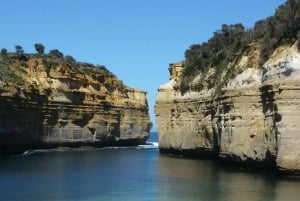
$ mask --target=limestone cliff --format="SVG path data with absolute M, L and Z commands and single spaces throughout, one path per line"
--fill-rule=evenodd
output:
M 232 65 L 240 72 L 223 87 L 217 96 L 215 88 L 204 88 L 199 91 L 192 89 L 182 95 L 179 87 L 184 62 L 171 64 L 169 68 L 171 77 L 169 82 L 159 87 L 155 108 L 156 119 L 158 124 L 159 146 L 161 151 L 171 152 L 180 154 L 211 155 L 227 160 L 258 165 L 270 165 L 282 170 L 300 172 L 300 63 L 300 54 L 296 44 L 289 46 L 281 46 L 276 49 L 268 60 L 260 67 L 255 45 Z M 195 84 L 198 80 L 200 75 L 194 78 Z M 202 75 L 202 82 L 206 79 Z
M 148 106 L 145 92 L 135 89 L 126 86 L 103 66 L 97 67 L 90 64 L 71 61 L 61 58 L 60 59 L 45 55 L 29 55 L 24 61 L 20 61 L 13 55 L 8 55 L 9 58 L 2 58 L 1 62 L 0 97 L 0 153 L 18 153 L 29 148 L 43 148 L 63 146 L 77 147 L 82 146 L 134 145 L 146 143 L 151 125 L 148 114 Z

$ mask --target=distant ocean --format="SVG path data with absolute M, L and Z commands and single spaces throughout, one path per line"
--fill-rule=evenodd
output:
M 210 160 L 179 159 L 160 154 L 158 150 L 156 133 L 151 133 L 149 145 L 132 147 L 74 150 L 42 150 L 28 151 L 24 155 L 4 157 L 0 157 L 0 201 L 300 201 L 300 181 L 294 180 L 257 172 L 247 172 L 238 168 L 234 169 L 221 167 L 218 162 Z

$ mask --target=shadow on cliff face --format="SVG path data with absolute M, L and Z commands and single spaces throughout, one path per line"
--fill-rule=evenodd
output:
M 266 159 L 267 163 L 272 165 L 276 168 L 276 160 L 278 145 L 278 137 L 277 139 L 278 134 L 278 130 L 276 124 L 277 123 L 281 121 L 282 117 L 278 112 L 278 107 L 274 99 L 275 93 L 272 85 L 266 85 L 261 87 L 261 99 L 263 108 L 263 114 L 265 115 L 265 119 L 270 119 L 271 125 L 268 125 L 267 129 L 269 129 L 268 133 L 265 134 L 266 139 L 264 140 L 267 140 L 267 145 L 269 146 L 266 155 Z
M 23 152 L 30 147 L 36 146 L 42 142 L 43 115 L 41 111 L 45 102 L 46 97 L 40 96 L 32 96 L 30 101 L 17 98 L 9 98 L 1 97 L 0 100 L 0 146 L 0 153 L 7 154 L 7 153 L 18 154 Z
M 274 124 L 275 126 L 275 122 L 280 122 L 282 117 L 278 112 L 278 107 L 276 103 L 274 98 L 275 94 L 275 93 L 273 90 L 273 86 L 271 85 L 266 85 L 262 87 L 261 88 L 261 98 L 263 106 L 263 112 L 265 115 L 266 116 L 273 116 Z
M 84 92 L 80 92 L 76 91 L 78 92 L 66 92 L 65 95 L 73 104 L 78 105 L 82 104 L 85 98 L 85 94 Z

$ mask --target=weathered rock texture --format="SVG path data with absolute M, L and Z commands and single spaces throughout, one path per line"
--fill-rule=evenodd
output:
M 178 87 L 184 63 L 171 64 L 169 69 L 171 76 L 170 83 L 160 86 L 156 101 L 155 112 L 158 125 L 159 147 L 161 151 L 173 152 L 182 154 L 187 153 L 218 156 L 222 159 L 244 163 L 248 162 L 257 165 L 270 165 L 286 171 L 300 171 L 300 54 L 295 45 L 291 47 L 281 47 L 277 49 L 269 60 L 260 69 L 256 64 L 255 52 L 243 56 L 236 65 L 242 71 L 224 87 L 221 95 L 215 96 L 213 89 L 205 89 L 201 91 L 190 91 L 182 95 Z
M 18 153 L 29 148 L 43 148 L 63 146 L 68 146 L 72 147 L 85 146 L 130 145 L 143 144 L 147 140 L 151 126 L 148 114 L 148 107 L 146 97 L 146 93 L 140 90 L 130 88 L 126 86 L 112 74 L 104 68 L 91 67 L 87 64 L 73 64 L 74 66 L 66 65 L 50 58 L 42 59 L 34 58 L 20 64 L 7 66 L 3 65 L 6 71 L 2 71 L 3 77 L 12 77 L 0 80 L 0 152 L 5 153 Z M 55 68 L 49 68 L 46 64 L 50 64 L 56 61 Z

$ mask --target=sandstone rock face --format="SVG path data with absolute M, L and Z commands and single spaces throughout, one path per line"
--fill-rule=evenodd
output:
M 160 150 L 169 152 L 213 155 L 225 160 L 229 160 L 242 163 L 249 163 L 257 165 L 269 165 L 285 171 L 300 171 L 300 73 L 300 54 L 295 46 L 278 48 L 271 57 L 262 67 L 246 68 L 222 89 L 222 95 L 214 96 L 213 89 L 207 89 L 200 91 L 190 91 L 182 95 L 177 85 L 180 81 L 180 76 L 184 63 L 178 63 L 170 66 L 171 79 L 169 83 L 161 86 L 158 91 L 155 108 L 156 119 L 158 124 L 159 146 Z M 249 66 L 249 58 L 244 57 L 235 65 Z
M 17 77 L 22 79 L 22 84 L 11 83 L 6 80 L 0 80 L 0 152 L 5 153 L 18 153 L 30 148 L 43 148 L 65 146 L 71 147 L 88 146 L 131 145 L 143 144 L 148 139 L 151 126 L 148 114 L 148 106 L 146 98 L 146 93 L 140 90 L 127 87 L 112 74 L 103 68 L 85 66 L 67 67 L 60 64 L 55 68 L 47 68 L 43 62 L 36 58 L 27 60 L 26 65 L 17 68 L 10 66 L 8 71 L 15 74 Z

